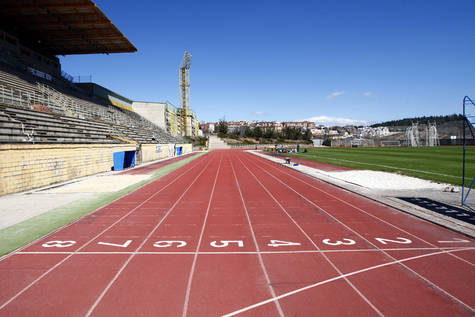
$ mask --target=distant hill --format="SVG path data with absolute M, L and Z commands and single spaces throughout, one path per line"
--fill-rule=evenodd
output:
M 439 116 L 427 116 L 410 118 L 406 118 L 398 120 L 394 120 L 375 124 L 370 126 L 375 127 L 385 126 L 389 127 L 394 126 L 410 126 L 413 124 L 411 123 L 427 124 L 428 122 L 432 123 L 436 122 L 436 125 L 441 125 L 445 123 L 459 121 L 463 120 L 463 116 L 460 114 L 451 114 L 453 115 Z

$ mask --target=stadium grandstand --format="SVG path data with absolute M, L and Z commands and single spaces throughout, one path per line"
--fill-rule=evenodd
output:
M 161 151 L 162 148 L 180 148 L 182 153 L 190 152 L 192 147 L 187 140 L 176 133 L 177 129 L 164 121 L 160 126 L 152 117 L 144 116 L 133 108 L 133 101 L 96 83 L 75 83 L 72 77 L 62 70 L 58 55 L 137 52 L 135 47 L 91 0 L 49 0 L 37 1 L 18 0 L 0 2 L 0 154 L 2 158 L 0 164 L 0 195 L 27 190 L 74 178 L 114 169 L 116 154 L 125 152 L 134 154 L 138 163 L 154 160 L 171 155 L 168 151 Z M 176 108 L 169 104 L 162 113 L 177 113 Z

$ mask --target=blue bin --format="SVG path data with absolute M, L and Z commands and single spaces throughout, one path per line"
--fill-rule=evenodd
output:
M 124 169 L 125 154 L 124 150 L 123 152 L 117 152 L 113 153 L 113 159 L 114 167 L 114 171 L 119 171 Z
M 135 166 L 135 161 L 136 151 L 123 151 L 121 152 L 117 152 L 113 153 L 114 171 L 120 171 L 126 168 Z

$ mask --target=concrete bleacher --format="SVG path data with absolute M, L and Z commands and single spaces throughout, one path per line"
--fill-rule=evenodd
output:
M 85 120 L 53 114 L 30 110 L 4 104 L 0 104 L 0 143 L 22 143 L 26 142 L 39 143 L 120 143 L 116 140 L 111 138 L 112 130 L 110 125 L 97 122 L 92 122 Z
M 42 142 L 51 143 L 118 143 L 121 138 L 141 143 L 187 143 L 182 136 L 174 136 L 134 112 L 119 108 L 81 93 L 79 88 L 73 89 L 61 79 L 55 79 L 51 81 L 26 73 L 0 62 L 0 143 Z M 33 105 L 41 105 L 46 112 L 35 111 L 31 109 Z M 116 135 L 120 138 L 112 138 Z

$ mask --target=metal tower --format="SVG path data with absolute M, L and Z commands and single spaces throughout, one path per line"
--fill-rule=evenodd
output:
M 189 74 L 191 63 L 191 55 L 189 52 L 185 51 L 179 70 L 179 79 L 180 101 L 181 114 L 180 121 L 180 133 L 182 136 L 191 135 L 188 131 L 188 117 L 190 106 L 190 83 Z
M 470 193 L 474 186 L 475 182 L 475 178 L 474 176 L 469 187 L 465 195 L 465 179 L 469 180 L 475 175 L 468 175 L 466 166 L 466 162 L 468 154 L 467 147 L 467 141 L 471 139 L 471 140 L 475 141 L 475 103 L 469 96 L 465 96 L 463 100 L 463 155 L 462 178 L 462 188 L 461 192 L 462 194 L 462 198 L 461 205 L 473 205 L 473 203 L 466 202 Z
M 406 131 L 406 138 L 407 146 L 416 147 L 420 146 L 419 137 L 418 123 L 412 123 L 412 126 L 407 128 Z
M 435 146 L 440 146 L 440 143 L 436 126 L 436 124 L 435 122 L 431 124 L 432 123 L 428 122 L 427 135 L 427 142 L 426 146 L 434 147 Z

